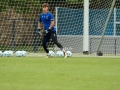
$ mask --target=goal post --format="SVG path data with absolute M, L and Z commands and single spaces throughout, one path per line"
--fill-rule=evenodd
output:
M 84 0 L 84 23 L 83 36 L 83 54 L 89 54 L 89 0 Z

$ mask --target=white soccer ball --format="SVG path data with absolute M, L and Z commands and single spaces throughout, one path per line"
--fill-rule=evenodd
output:
M 16 51 L 16 53 L 15 53 L 17 57 L 19 57 L 26 56 L 27 52 L 25 51 Z
M 0 56 L 1 58 L 3 54 L 1 50 L 0 52 Z
M 13 51 L 4 51 L 3 54 L 3 56 L 8 57 L 13 56 Z
M 67 53 L 68 58 L 69 57 L 72 56 L 72 52 L 70 51 L 66 51 Z
M 22 56 L 26 56 L 27 52 L 26 51 L 22 51 Z
M 9 52 L 9 56 L 13 56 L 13 51 L 7 51 Z
M 59 56 L 64 56 L 63 51 L 57 51 L 56 55 Z
M 22 57 L 23 56 L 23 52 L 21 51 L 16 51 L 16 53 L 15 53 L 17 57 Z
M 7 57 L 8 55 L 8 51 L 4 51 L 3 54 L 3 56 Z
M 50 56 L 52 56 L 53 57 L 55 53 L 53 51 L 49 51 Z

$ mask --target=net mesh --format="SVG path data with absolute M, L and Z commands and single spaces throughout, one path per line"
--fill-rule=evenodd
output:
M 40 36 L 36 37 L 35 33 L 37 29 L 38 19 L 38 15 L 42 12 L 41 5 L 43 3 L 49 3 L 50 7 L 50 11 L 54 16 L 56 21 L 57 27 L 58 40 L 65 48 L 65 49 L 69 50 L 78 55 L 83 52 L 83 23 L 84 25 L 83 18 L 84 10 L 83 6 L 84 1 L 82 0 L 0 0 L 0 51 L 11 50 L 15 51 L 20 50 L 24 50 L 32 53 L 33 52 L 39 52 L 43 53 L 44 51 L 41 45 L 42 37 L 43 36 Z M 106 20 L 111 7 L 112 3 L 113 0 L 90 0 L 89 2 L 90 6 L 89 19 L 89 33 L 90 53 L 94 53 L 97 49 Z M 119 0 L 117 0 L 115 5 L 116 9 L 116 16 L 115 16 L 114 11 L 113 11 L 108 25 L 106 30 L 104 39 L 102 44 L 100 50 L 105 53 L 110 53 L 115 54 L 120 53 L 119 44 L 120 39 L 118 38 L 120 34 L 119 31 L 120 31 L 119 26 L 120 28 L 119 21 L 120 12 L 119 8 L 120 2 Z M 55 50 L 55 51 L 59 50 L 54 44 L 51 40 L 48 44 L 50 50 Z M 55 7 L 59 7 L 56 10 Z M 115 22 L 115 17 L 117 18 Z
M 115 26 L 115 19 L 116 17 L 115 12 L 116 12 L 114 8 L 116 7 L 118 10 L 119 8 L 117 4 L 119 2 L 115 2 L 116 5 L 114 5 L 112 12 L 110 15 L 110 18 L 108 22 L 107 27 L 105 30 L 105 34 L 104 32 L 104 28 L 106 23 L 109 16 L 110 11 L 112 7 L 111 7 L 114 0 L 100 0 L 99 3 L 100 4 L 95 4 L 94 6 L 94 4 L 90 6 L 90 32 L 89 31 L 90 37 L 90 45 L 91 43 L 90 53 L 93 53 L 97 51 L 95 50 L 98 50 L 99 43 L 100 45 L 99 51 L 100 51 L 104 54 L 109 55 L 113 54 L 111 55 L 116 55 L 117 53 L 115 52 L 120 50 L 120 49 L 116 48 L 117 46 L 118 48 L 119 44 L 115 44 L 117 43 L 115 42 L 120 40 L 117 38 Z M 102 43 L 100 44 L 101 39 L 102 39 Z M 103 38 L 101 38 L 102 36 L 103 33 Z M 97 0 L 96 2 L 98 2 Z

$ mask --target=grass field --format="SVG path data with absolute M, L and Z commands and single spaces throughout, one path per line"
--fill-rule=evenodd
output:
M 0 90 L 120 90 L 120 58 L 104 58 L 80 57 L 73 57 L 67 58 L 65 59 L 60 57 L 46 58 L 46 59 L 42 57 L 0 57 Z

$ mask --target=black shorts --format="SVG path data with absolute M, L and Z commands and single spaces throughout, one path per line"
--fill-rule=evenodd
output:
M 57 42 L 57 38 L 56 31 L 50 31 L 52 32 L 48 32 L 47 34 L 44 34 L 43 38 L 42 43 L 46 43 L 49 42 L 49 41 L 51 38 L 54 43 Z

